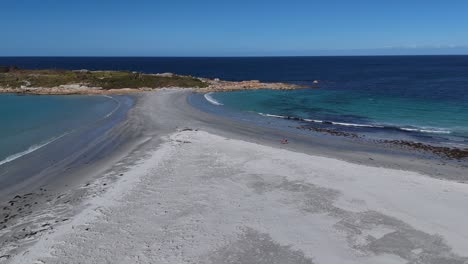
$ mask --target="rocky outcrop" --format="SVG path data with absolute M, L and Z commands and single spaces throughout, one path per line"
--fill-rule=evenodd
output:
M 453 148 L 441 146 L 435 146 L 416 142 L 401 140 L 383 140 L 382 143 L 389 144 L 401 147 L 406 148 L 424 151 L 436 154 L 440 156 L 444 156 L 451 159 L 459 160 L 468 158 L 468 149 Z
M 18 67 L 16 66 L 0 66 L 0 73 L 6 73 L 14 71 L 18 69 Z
M 295 89 L 306 88 L 304 86 L 294 85 L 295 84 L 277 83 L 266 83 L 255 80 L 235 82 L 231 81 L 224 81 L 217 79 L 210 79 L 198 78 L 201 80 L 209 84 L 209 87 L 197 89 L 198 92 L 212 92 L 244 90 L 266 89 L 281 90 L 291 90 Z

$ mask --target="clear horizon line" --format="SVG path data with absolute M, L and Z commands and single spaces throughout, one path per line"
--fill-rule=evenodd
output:
M 464 53 L 462 54 L 368 54 L 348 55 L 344 54 L 342 55 L 191 55 L 193 56 L 187 55 L 182 56 L 172 55 L 0 55 L 0 58 L 17 58 L 21 57 L 25 58 L 30 57 L 48 57 L 65 58 L 69 58 L 73 57 L 77 58 L 81 57 L 86 58 L 149 58 L 250 58 L 256 58 L 289 57 L 402 57 L 419 56 L 417 57 L 426 56 L 468 56 L 468 53 Z

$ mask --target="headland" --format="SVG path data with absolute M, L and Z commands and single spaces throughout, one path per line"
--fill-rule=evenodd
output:
M 0 93 L 32 94 L 43 95 L 63 95 L 84 94 L 88 95 L 103 94 L 122 94 L 149 91 L 170 87 L 185 88 L 191 88 L 198 92 L 229 91 L 255 89 L 279 89 L 283 90 L 305 88 L 302 86 L 283 83 L 266 83 L 255 80 L 239 82 L 179 75 L 171 73 L 147 74 L 138 72 L 118 71 L 62 70 L 26 70 L 13 67 L 0 67 Z

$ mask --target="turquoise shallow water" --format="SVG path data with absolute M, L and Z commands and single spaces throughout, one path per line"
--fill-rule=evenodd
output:
M 252 111 L 271 118 L 278 117 L 297 117 L 313 121 L 317 124 L 324 122 L 338 129 L 368 132 L 376 131 L 380 132 L 385 131 L 389 133 L 411 133 L 432 138 L 436 138 L 450 142 L 464 143 L 468 142 L 468 104 L 461 102 L 449 102 L 443 99 L 396 96 L 390 96 L 380 93 L 340 89 L 309 89 L 290 91 L 264 90 L 231 92 L 227 93 L 214 93 L 207 96 L 215 104 L 242 111 Z
M 103 118 L 110 113 L 118 106 L 118 102 L 111 98 L 100 96 L 26 96 L 8 95 L 4 94 L 0 96 L 0 165 L 22 155 L 41 147 L 66 134 L 97 121 Z

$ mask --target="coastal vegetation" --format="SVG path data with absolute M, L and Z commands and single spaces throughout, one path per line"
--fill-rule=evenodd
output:
M 0 93 L 37 94 L 91 94 L 124 93 L 153 90 L 153 89 L 174 87 L 183 88 L 193 88 L 198 92 L 228 91 L 262 89 L 273 89 L 284 90 L 304 88 L 305 87 L 292 84 L 280 83 L 265 83 L 257 80 L 241 81 L 226 81 L 217 79 L 201 78 L 170 73 L 149 74 L 145 73 L 125 71 L 100 71 L 78 70 L 43 69 L 33 70 L 21 69 L 14 67 L 0 67 Z
M 29 70 L 19 69 L 15 67 L 0 67 L 0 87 L 7 88 L 19 88 L 34 87 L 49 88 L 75 84 L 88 87 L 98 87 L 104 89 L 141 88 L 181 87 L 184 88 L 203 88 L 209 85 L 200 79 L 189 76 L 182 76 L 170 74 L 145 74 L 136 72 L 122 71 L 96 71 L 80 70 L 76 71 L 51 69 L 45 70 Z

